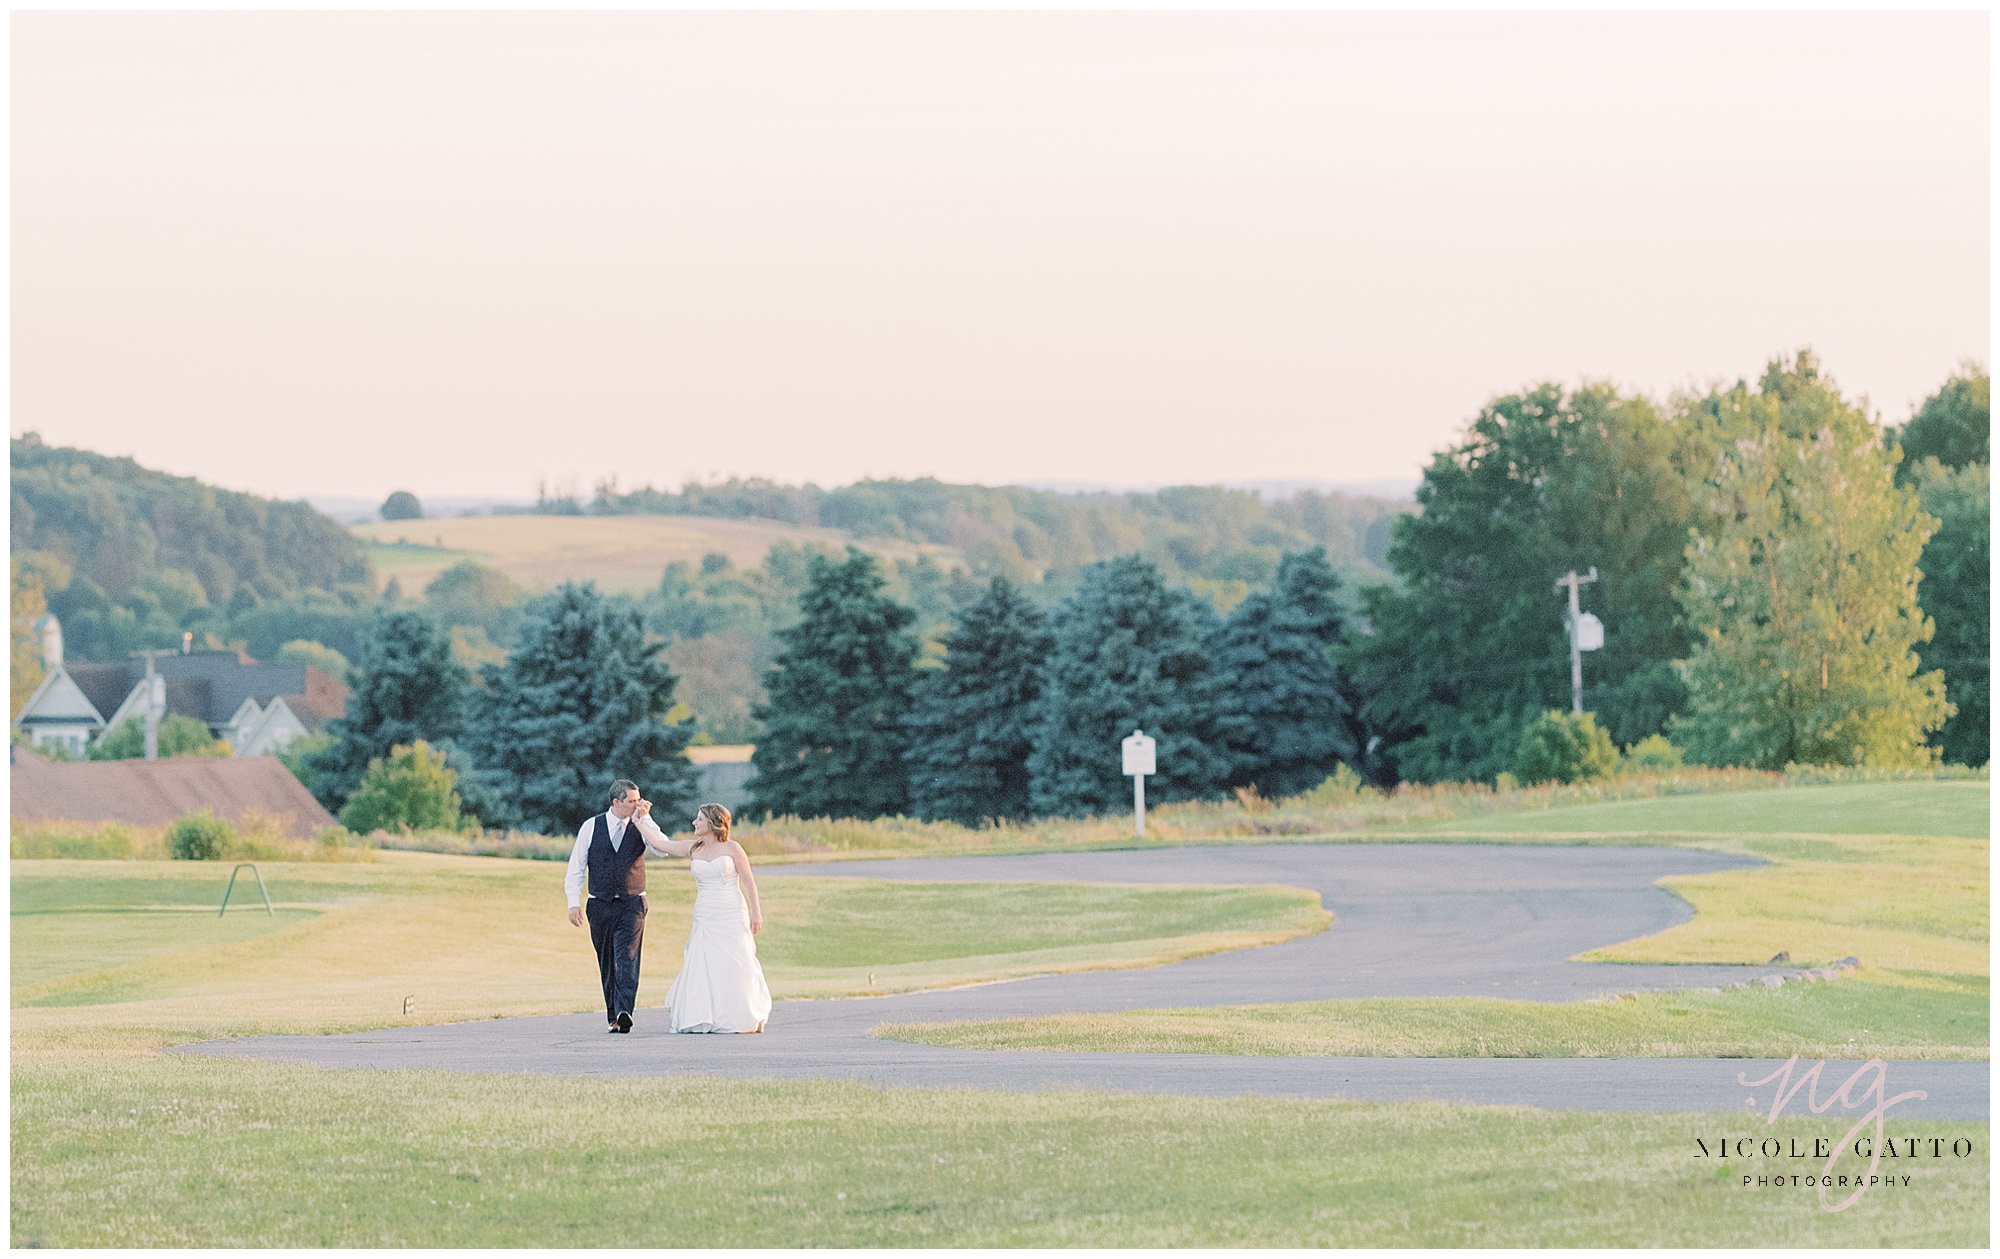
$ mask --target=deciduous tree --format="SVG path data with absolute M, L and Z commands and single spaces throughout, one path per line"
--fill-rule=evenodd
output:
M 1923 575 L 1918 591 L 1923 610 L 1935 624 L 1935 636 L 1918 648 L 1922 670 L 1943 670 L 1947 698 L 1957 710 L 1931 739 L 1948 763 L 1980 766 L 1990 758 L 1990 598 L 1991 576 L 1990 464 L 1973 462 L 1953 471 L 1928 458 L 1913 479 L 1924 511 L 1940 520 L 1938 529 L 1925 545 L 1919 565 Z
M 1755 393 L 1741 386 L 1722 399 L 1733 431 L 1700 483 L 1702 518 L 1687 548 L 1687 579 L 1681 599 L 1697 639 L 1685 670 L 1691 695 L 1688 711 L 1674 721 L 1675 740 L 1705 764 L 1782 768 L 1787 763 L 1914 765 L 1936 760 L 1925 740 L 1949 715 L 1942 672 L 1921 672 L 1915 646 L 1931 638 L 1932 626 L 1917 602 L 1918 559 L 1937 522 L 1922 512 L 1915 493 L 1894 483 L 1893 458 L 1870 421 L 1803 355 L 1791 366 L 1774 362 Z
M 1701 425 L 1669 423 L 1651 403 L 1597 384 L 1569 393 L 1546 383 L 1525 393 L 1497 398 L 1479 413 L 1461 442 L 1435 456 L 1418 491 L 1420 513 L 1396 520 L 1389 559 L 1401 583 L 1362 592 L 1371 634 L 1357 640 L 1345 659 L 1367 697 L 1365 714 L 1390 742 L 1399 775 L 1413 780 L 1490 779 L 1509 768 L 1522 729 L 1540 713 L 1571 702 L 1565 607 L 1552 582 L 1568 570 L 1599 569 L 1600 581 L 1584 589 L 1584 609 L 1600 616 L 1608 627 L 1605 647 L 1586 658 L 1586 696 L 1618 742 L 1629 744 L 1659 730 L 1684 697 L 1670 662 L 1686 654 L 1687 636 L 1675 599 L 1692 505 L 1679 467 L 1711 438 Z

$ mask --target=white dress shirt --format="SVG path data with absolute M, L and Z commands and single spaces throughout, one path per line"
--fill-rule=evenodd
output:
M 565 880 L 565 890 L 570 908 L 580 907 L 586 879 L 588 850 L 594 834 L 597 815 L 593 815 L 580 828 L 568 865 Z M 667 837 L 649 816 L 639 815 L 630 821 L 636 821 L 638 833 L 648 849 L 661 856 L 673 855 L 662 846 L 668 842 Z M 629 821 L 606 811 L 605 817 L 608 825 L 610 842 L 614 852 L 620 848 Z

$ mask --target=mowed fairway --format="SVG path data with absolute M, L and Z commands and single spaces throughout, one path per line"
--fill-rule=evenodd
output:
M 450 565 L 470 559 L 492 566 L 530 589 L 543 590 L 567 580 L 593 580 L 610 592 L 639 593 L 658 587 L 665 565 L 679 560 L 698 565 L 705 554 L 721 553 L 740 569 L 756 566 L 775 542 L 839 549 L 851 543 L 893 560 L 931 553 L 949 568 L 954 550 L 889 539 L 857 540 L 843 530 L 798 527 L 769 521 L 670 516 L 490 516 L 466 518 L 384 522 L 353 527 L 353 532 L 368 543 L 375 568 L 398 579 L 405 591 L 413 595 Z
M 1987 782 L 1883 783 L 1629 801 L 1440 824 L 1410 834 L 1504 843 L 1623 843 L 1682 844 L 1762 857 L 1770 865 L 1662 880 L 1696 908 L 1693 920 L 1660 933 L 1585 953 L 1579 960 L 1760 964 L 1785 951 L 1802 968 L 1858 956 L 1862 969 L 1827 983 L 1786 989 L 1652 994 L 1625 1001 L 1559 1004 L 1467 998 L 1394 998 L 1104 1013 L 888 1027 L 879 1034 L 914 1042 L 969 1049 L 1336 1056 L 1711 1057 L 1989 1058 Z
M 1696 1137 L 1836 1141 L 1852 1119 L 1571 1112 L 1457 1105 L 882 1089 L 838 1082 L 572 1078 L 409 1070 L 341 1070 L 157 1053 L 158 1047 L 216 1035 L 335 1030 L 593 1007 L 589 945 L 562 921 L 556 865 L 390 852 L 375 864 L 266 867 L 273 897 L 294 919 L 200 912 L 227 871 L 178 863 L 16 862 L 10 1212 L 14 1245 L 1660 1245 L 1987 1245 L 1989 1168 L 1986 1125 L 1889 1119 L 1888 1136 L 1966 1142 L 1966 1151 L 1880 1169 L 1910 1178 L 1833 1214 L 1804 1180 L 1822 1161 L 1699 1158 Z M 779 992 L 866 991 L 867 976 L 916 987 L 1037 966 L 1122 965 L 1240 940 L 1313 931 L 1325 920 L 1314 896 L 1283 889 L 861 882 L 769 879 L 762 953 Z M 686 926 L 688 891 L 684 875 L 662 880 L 650 924 L 646 1000 L 660 999 Z M 1945 1006 L 1972 981 L 1912 976 L 1865 990 Z M 117 918 L 108 968 L 79 968 L 65 950 Z M 1824 988 L 1753 995 L 1821 1002 L 1865 987 L 1849 979 Z M 1721 1005 L 1701 1014 L 1703 1034 L 1745 1034 Z M 1759 1015 L 1828 1023 L 1820 1007 Z M 202 940 L 196 919 L 245 936 Z M 1439 1008 L 1475 1017 L 1477 1003 L 1444 1001 Z M 1799 1184 L 1755 1185 L 1772 1174 L 1799 1175 Z M 1841 1175 L 1869 1170 L 1850 1156 Z
M 1683 844 L 1764 858 L 1771 866 L 1670 879 L 1663 884 L 1697 909 L 1692 921 L 1660 934 L 1591 952 L 1585 961 L 1762 962 L 1782 951 L 1804 966 L 1856 955 L 1874 980 L 1927 985 L 1973 984 L 1983 992 L 1989 969 L 1990 784 L 1980 780 L 1789 788 L 1782 791 L 1632 801 L 1450 823 L 1431 833 L 1479 839 Z
M 13 1003 L 16 1034 L 74 1022 L 83 1006 L 91 1028 L 149 1029 L 171 1040 L 242 1030 L 318 1031 L 591 1009 L 597 1002 L 595 964 L 586 933 L 566 923 L 559 864 L 388 851 L 378 863 L 263 865 L 278 919 L 240 884 L 227 917 L 214 914 L 229 872 L 222 863 L 25 861 L 13 862 Z M 1320 931 L 1329 919 L 1311 893 L 1282 888 L 871 886 L 770 879 L 761 947 L 773 992 L 780 997 L 863 994 L 1102 966 L 1146 965 Z M 685 872 L 661 870 L 653 878 L 641 1001 L 656 1005 L 677 972 L 693 891 Z

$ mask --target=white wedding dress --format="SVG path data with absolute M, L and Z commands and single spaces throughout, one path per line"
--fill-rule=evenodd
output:
M 690 866 L 697 887 L 692 923 L 681 970 L 665 998 L 671 1031 L 745 1033 L 761 1031 L 773 1002 L 757 957 L 747 909 L 732 858 L 726 854 L 712 859 L 694 859 Z

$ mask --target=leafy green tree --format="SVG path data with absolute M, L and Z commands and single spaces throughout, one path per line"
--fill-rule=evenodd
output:
M 468 675 L 453 657 L 449 638 L 429 619 L 413 611 L 378 611 L 350 676 L 350 693 L 344 715 L 325 727 L 336 742 L 305 762 L 317 777 L 312 787 L 317 798 L 331 810 L 339 810 L 359 785 L 371 762 L 388 757 L 394 748 L 423 740 L 433 746 L 458 737 L 464 730 Z
M 629 600 L 605 597 L 593 583 L 568 583 L 524 608 L 517 647 L 503 666 L 486 665 L 465 748 L 511 817 L 533 830 L 552 835 L 572 833 L 583 820 L 605 808 L 611 782 L 624 777 L 638 783 L 646 794 L 670 808 L 694 804 L 695 773 L 683 753 L 692 730 L 666 722 L 675 702 L 676 677 L 658 657 L 663 644 L 648 641 L 638 611 Z
M 10 719 L 17 716 L 46 675 L 43 657 L 43 639 L 38 624 L 47 611 L 43 575 L 14 557 L 11 563 L 10 619 L 11 633 L 10 677 Z
M 903 813 L 908 806 L 908 778 L 903 759 L 906 716 L 919 646 L 909 630 L 915 614 L 882 594 L 883 580 L 873 557 L 852 547 L 843 563 L 812 555 L 798 622 L 777 634 L 783 650 L 764 680 L 769 700 L 754 713 L 764 729 L 753 757 L 756 771 L 750 787 L 757 807 L 765 812 L 866 818 Z
M 1675 738 L 1698 763 L 1778 768 L 1790 763 L 1920 765 L 1937 759 L 1925 738 L 1950 715 L 1941 672 L 1920 673 L 1916 648 L 1933 630 L 1917 601 L 1918 559 L 1937 522 L 1922 512 L 1915 493 L 1894 484 L 1894 459 L 1863 411 L 1845 401 L 1804 353 L 1792 366 L 1774 361 L 1755 393 L 1740 385 L 1724 400 L 1736 434 L 1701 483 L 1704 513 L 1687 548 L 1687 580 L 1681 599 L 1697 640 L 1686 667 L 1691 704 L 1673 724 Z
M 919 671 L 907 722 L 910 806 L 919 817 L 975 823 L 984 818 L 1026 818 L 1031 810 L 1027 761 L 1032 748 L 1032 715 L 1039 692 L 1039 674 L 1050 643 L 1044 617 L 1005 577 L 993 577 L 986 594 L 966 608 L 944 642 L 944 667 Z
M 1053 639 L 1035 712 L 1034 747 L 1029 759 L 1031 808 L 1039 815 L 1077 816 L 1115 811 L 1130 805 L 1131 785 L 1122 774 L 1120 743 L 1137 728 L 1155 739 L 1158 772 L 1147 781 L 1148 800 L 1163 802 L 1207 796 L 1221 790 L 1229 769 L 1227 750 L 1216 739 L 1208 646 L 1220 622 L 1210 605 L 1187 591 L 1168 588 L 1153 563 L 1129 555 L 1087 568 L 1077 593 L 1064 603 L 1052 619 Z
M 472 561 L 463 561 L 447 569 L 423 588 L 425 610 L 443 625 L 475 627 L 483 631 L 493 643 L 512 644 L 521 608 L 530 594 L 497 569 Z
M 419 499 L 412 493 L 400 490 L 391 493 L 380 507 L 380 515 L 384 521 L 398 521 L 420 519 L 424 516 Z
M 202 719 L 184 714 L 168 714 L 160 720 L 156 734 L 159 757 L 226 758 L 234 754 L 227 741 L 216 738 Z M 144 757 L 144 726 L 141 717 L 129 717 L 115 728 L 104 733 L 89 749 L 89 759 L 101 761 L 140 759 Z
M 171 569 L 188 576 L 201 590 L 211 618 L 219 615 L 243 585 L 267 600 L 306 589 L 330 590 L 369 579 L 361 544 L 341 526 L 304 503 L 266 500 L 146 469 L 131 460 L 45 445 L 32 432 L 10 442 L 12 550 L 60 554 L 72 567 L 80 598 L 67 602 L 53 584 L 45 590 L 77 655 L 116 659 L 131 647 L 177 645 L 183 626 L 162 624 L 163 642 L 134 641 L 130 633 L 159 608 L 126 602 L 149 576 Z M 113 626 L 110 609 L 122 608 L 133 625 Z
M 298 737 L 277 752 L 277 757 L 310 793 L 317 784 L 318 774 L 311 764 L 312 758 L 331 747 L 335 741 L 332 736 L 323 731 Z
M 1947 469 L 1959 469 L 1974 464 L 1990 464 L 1990 375 L 1984 370 L 1969 365 L 1925 401 L 1910 422 L 1899 430 L 1891 429 L 1886 436 L 1890 444 L 1902 446 L 1903 460 L 1897 471 L 1898 484 L 1908 484 L 1924 461 L 1934 457 Z
M 300 639 L 284 643 L 277 653 L 276 662 L 281 664 L 310 665 L 318 668 L 335 680 L 344 683 L 348 680 L 350 665 L 346 657 L 336 650 L 315 641 Z
M 343 827 L 360 835 L 380 830 L 407 833 L 426 830 L 459 830 L 463 824 L 458 793 L 453 789 L 457 774 L 446 765 L 445 756 L 420 739 L 412 745 L 394 747 L 388 758 L 373 758 L 361 782 L 339 814 Z
M 1687 634 L 1675 597 L 1692 505 L 1680 468 L 1715 441 L 1703 425 L 1669 423 L 1651 403 L 1596 384 L 1568 394 L 1552 383 L 1524 393 L 1494 399 L 1474 420 L 1462 441 L 1434 457 L 1418 493 L 1421 513 L 1396 519 L 1388 557 L 1401 583 L 1362 592 L 1371 634 L 1356 641 L 1344 659 L 1365 696 L 1368 722 L 1392 745 L 1396 773 L 1416 781 L 1492 778 L 1509 769 L 1520 732 L 1542 712 L 1571 702 L 1565 604 L 1552 585 L 1565 571 L 1598 568 L 1601 581 L 1584 589 L 1584 608 L 1605 620 L 1607 643 L 1585 661 L 1587 698 L 1620 744 L 1657 732 L 1685 698 L 1671 662 L 1686 654 Z
M 1519 782 L 1529 785 L 1552 781 L 1566 784 L 1608 777 L 1617 771 L 1620 757 L 1608 733 L 1597 726 L 1593 713 L 1574 714 L 1549 709 L 1524 729 L 1515 750 L 1514 773 Z
M 1344 619 L 1337 598 L 1339 583 L 1321 548 L 1282 557 L 1270 592 L 1250 595 L 1234 609 L 1215 642 L 1210 661 L 1217 681 L 1216 736 L 1229 758 L 1227 786 L 1255 786 L 1268 798 L 1296 795 L 1319 785 L 1339 764 L 1356 762 L 1363 750 L 1356 710 L 1348 685 L 1330 654 L 1346 640 Z
M 1990 759 L 1990 464 L 1973 462 L 1953 471 L 1933 459 L 1926 459 L 1914 478 L 1924 511 L 1940 520 L 1938 530 L 1925 545 L 1920 562 L 1923 577 L 1918 590 L 1922 608 L 1935 624 L 1935 635 L 1919 649 L 1922 670 L 1943 670 L 1947 698 L 1957 710 L 1931 740 L 1948 763 L 1980 766 Z

